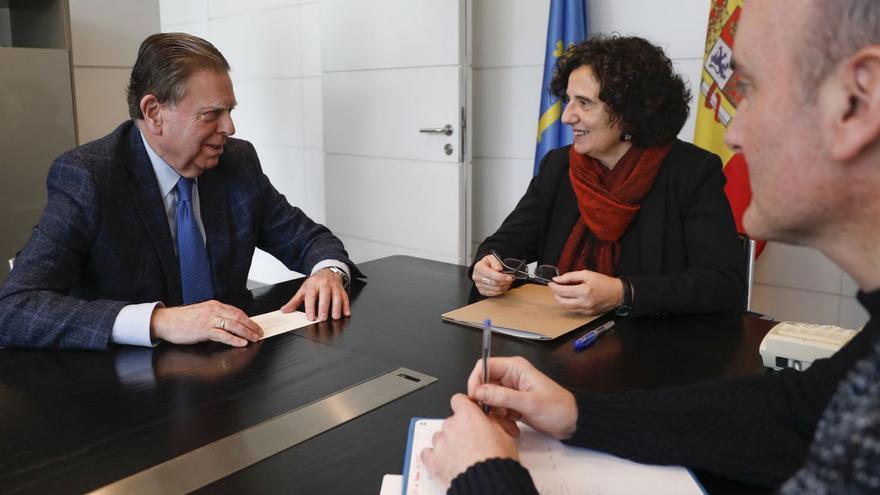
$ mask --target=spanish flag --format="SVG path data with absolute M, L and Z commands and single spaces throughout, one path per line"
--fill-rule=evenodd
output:
M 732 120 L 741 97 L 737 85 L 738 79 L 731 67 L 732 51 L 736 29 L 742 10 L 743 0 L 710 0 L 710 9 L 698 103 L 694 144 L 720 155 L 724 165 L 724 171 L 727 181 L 725 191 L 732 208 L 738 232 L 745 232 L 742 223 L 742 216 L 751 199 L 751 194 L 748 171 L 743 156 L 735 153 L 724 144 L 724 135 L 726 128 Z M 758 253 L 763 247 L 764 242 L 758 242 Z

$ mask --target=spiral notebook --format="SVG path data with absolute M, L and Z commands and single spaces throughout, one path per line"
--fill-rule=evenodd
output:
M 706 491 L 689 470 L 678 466 L 657 466 L 641 464 L 596 451 L 565 445 L 520 423 L 521 432 L 518 441 L 520 462 L 528 469 L 538 491 L 541 495 L 585 494 L 589 495 L 612 494 L 622 495 L 650 493 L 656 495 L 706 495 Z M 434 480 L 421 463 L 420 454 L 423 449 L 430 446 L 433 434 L 441 429 L 442 419 L 413 418 L 410 423 L 403 477 L 403 495 L 445 495 L 447 487 Z

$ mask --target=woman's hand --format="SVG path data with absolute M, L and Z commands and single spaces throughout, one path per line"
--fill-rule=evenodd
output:
M 514 279 L 511 275 L 502 273 L 503 267 L 500 261 L 491 254 L 483 257 L 480 261 L 475 264 L 472 276 L 474 282 L 477 289 L 481 295 L 490 297 L 499 295 L 507 291 L 510 287 Z
M 595 315 L 605 313 L 622 304 L 624 291 L 623 283 L 620 279 L 611 277 L 595 272 L 584 270 L 564 274 L 553 278 L 552 282 L 548 286 L 553 293 L 558 303 L 567 310 L 588 315 Z

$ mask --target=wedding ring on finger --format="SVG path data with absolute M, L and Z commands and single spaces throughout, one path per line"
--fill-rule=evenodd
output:
M 225 331 L 226 329 L 226 327 L 227 319 L 223 318 L 221 318 L 220 321 L 218 328 Z
M 483 276 L 481 279 L 481 282 L 485 285 L 490 285 L 491 280 L 487 277 Z

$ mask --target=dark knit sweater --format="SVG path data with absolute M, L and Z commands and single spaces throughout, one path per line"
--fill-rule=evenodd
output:
M 880 379 L 880 290 L 868 294 L 859 292 L 859 299 L 872 319 L 853 340 L 831 358 L 817 361 L 805 372 L 787 370 L 783 372 L 656 391 L 601 394 L 585 391 L 576 391 L 579 415 L 576 433 L 567 443 L 603 451 L 642 463 L 685 466 L 717 473 L 730 478 L 759 485 L 776 486 L 797 473 L 785 488 L 808 486 L 810 492 L 867 493 L 880 490 Z M 494 459 L 473 466 L 453 480 L 449 493 L 537 493 L 527 472 L 510 468 L 514 461 Z M 503 487 L 487 489 L 487 481 L 507 476 Z M 854 410 L 863 412 L 857 417 L 845 412 Z

